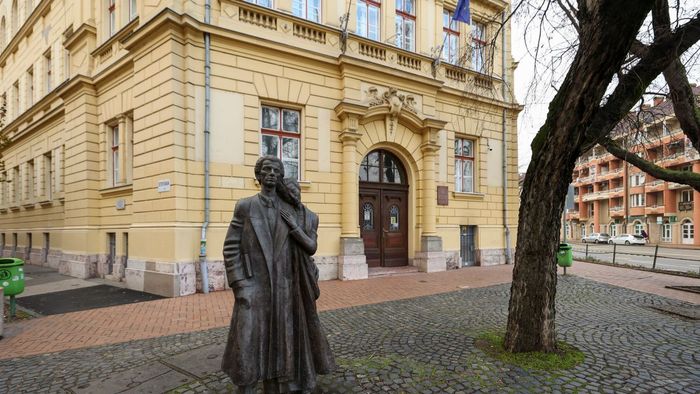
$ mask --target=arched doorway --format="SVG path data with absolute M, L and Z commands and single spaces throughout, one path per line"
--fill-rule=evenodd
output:
M 366 260 L 369 267 L 392 267 L 408 265 L 408 187 L 406 171 L 398 158 L 390 152 L 383 150 L 374 150 L 365 156 L 360 166 L 359 173 L 359 223 L 365 251 Z
M 681 228 L 682 240 L 682 244 L 693 244 L 694 242 L 694 226 L 692 222 L 688 219 L 685 219 L 682 223 Z

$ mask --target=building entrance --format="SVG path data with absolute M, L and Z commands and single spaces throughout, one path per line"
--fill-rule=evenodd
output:
M 387 151 L 381 150 L 376 150 L 369 153 L 362 161 L 359 172 L 359 219 L 361 234 L 364 244 L 366 260 L 369 267 L 395 267 L 408 265 L 408 187 L 405 169 L 397 157 Z

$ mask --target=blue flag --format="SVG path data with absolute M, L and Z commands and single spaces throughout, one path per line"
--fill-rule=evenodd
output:
M 460 21 L 467 23 L 470 23 L 470 7 L 469 0 L 459 0 L 456 7 L 454 14 L 453 20 Z

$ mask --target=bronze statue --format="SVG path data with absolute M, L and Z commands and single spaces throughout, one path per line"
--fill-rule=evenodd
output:
M 262 188 L 259 194 L 238 201 L 224 244 L 223 251 L 228 281 L 234 293 L 235 300 L 229 336 L 222 363 L 222 370 L 229 375 L 240 393 L 253 393 L 258 381 L 263 380 L 265 393 L 306 393 L 315 390 L 316 375 L 332 372 L 335 368 L 333 356 L 321 326 L 314 301 L 318 298 L 318 270 L 311 257 L 316 251 L 318 216 L 301 204 L 298 183 L 284 179 L 284 166 L 277 157 L 267 156 L 259 159 L 255 166 L 255 175 Z

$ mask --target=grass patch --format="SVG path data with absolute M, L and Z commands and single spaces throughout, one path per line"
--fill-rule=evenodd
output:
M 487 332 L 480 335 L 477 339 L 475 343 L 477 347 L 489 355 L 505 363 L 514 365 L 529 370 L 553 371 L 560 370 L 568 370 L 578 365 L 584 361 L 584 354 L 575 347 L 562 341 L 558 342 L 559 352 L 551 353 L 536 352 L 516 353 L 506 352 L 503 345 L 504 341 L 504 334 L 497 332 Z

